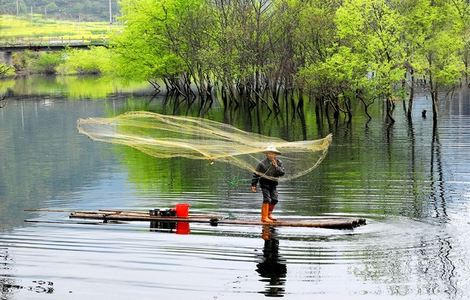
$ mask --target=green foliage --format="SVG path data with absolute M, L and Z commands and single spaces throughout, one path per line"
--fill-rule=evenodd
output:
M 319 96 L 325 96 L 333 93 L 337 94 L 339 91 L 334 92 L 332 89 L 341 88 L 341 87 L 346 88 L 350 85 L 355 75 L 363 74 L 363 72 L 355 72 L 354 69 L 360 66 L 360 62 L 357 62 L 349 48 L 341 47 L 338 52 L 333 54 L 325 61 L 318 61 L 307 66 L 300 71 L 298 77 L 300 82 L 305 86 L 318 92 Z M 349 64 L 350 61 L 353 64 Z
M 51 74 L 55 74 L 56 72 L 56 67 L 64 61 L 64 58 L 62 53 L 52 52 L 43 52 L 39 54 L 37 59 L 34 63 L 33 71 L 37 73 Z
M 113 67 L 114 59 L 113 53 L 108 49 L 104 47 L 93 47 L 89 50 L 81 49 L 68 49 L 64 51 L 56 52 L 36 52 L 30 51 L 18 52 L 13 55 L 13 63 L 17 71 L 23 73 L 60 74 L 64 75 L 79 74 L 93 74 L 114 75 L 115 71 Z
M 63 74 L 109 74 L 113 71 L 112 62 L 112 54 L 107 48 L 103 47 L 94 47 L 89 50 L 72 49 L 66 50 L 64 57 L 64 62 L 57 67 L 58 73 Z
M 24 73 L 29 73 L 33 72 L 33 67 L 34 61 L 38 59 L 39 54 L 36 52 L 31 51 L 27 50 L 27 51 L 13 53 L 12 57 L 13 65 L 16 70 L 21 72 Z
M 147 0 L 138 1 L 130 0 L 123 0 L 121 4 L 123 15 L 122 21 L 126 24 L 125 30 L 114 38 L 115 51 L 117 54 L 117 61 L 120 66 L 119 71 L 120 75 L 129 77 L 145 79 L 158 78 L 167 75 L 169 76 L 181 73 L 185 68 L 182 58 L 179 51 L 185 49 L 176 48 L 170 35 L 172 30 L 171 26 L 177 26 L 183 10 L 189 9 L 193 1 L 187 1 L 165 0 L 161 1 Z
M 0 78 L 8 77 L 16 75 L 15 74 L 14 68 L 1 63 L 0 64 Z
M 437 85 L 447 87 L 455 85 L 458 81 L 464 69 L 464 65 L 458 52 L 463 48 L 462 42 L 459 37 L 450 32 L 443 31 L 438 33 L 429 40 L 425 48 L 427 60 L 426 62 L 424 71 L 432 78 Z
M 386 2 L 381 0 L 350 0 L 343 3 L 342 7 L 337 10 L 336 21 L 340 42 L 350 49 L 352 53 L 359 55 L 361 61 L 367 65 L 366 71 L 373 75 L 371 79 L 377 82 L 377 86 L 386 97 L 390 97 L 396 89 L 393 88 L 404 78 L 405 70 L 403 67 L 405 60 L 404 42 L 401 38 L 405 29 L 403 26 L 403 17 Z
M 431 29 L 427 34 L 423 47 L 420 49 L 423 54 L 424 58 L 421 62 L 420 70 L 429 77 L 432 83 L 431 90 L 437 92 L 440 86 L 447 87 L 456 84 L 464 69 L 461 52 L 464 48 L 464 42 L 462 36 L 462 24 L 459 20 L 457 13 L 452 7 L 450 3 L 443 1 L 433 7 L 434 13 L 430 16 Z
M 325 20 L 321 21 L 329 31 L 322 32 L 324 37 L 330 35 L 335 42 L 321 46 L 320 38 L 312 38 L 316 42 L 316 52 L 321 54 L 308 61 L 298 74 L 297 81 L 304 88 L 308 88 L 318 97 L 328 97 L 337 103 L 344 96 L 360 93 L 374 98 L 381 94 L 389 103 L 404 96 L 406 86 L 404 82 L 409 74 L 429 79 L 429 87 L 435 97 L 440 89 L 452 87 L 459 81 L 468 65 L 469 57 L 468 47 L 466 41 L 470 40 L 469 36 L 470 28 L 470 3 L 461 0 L 451 1 L 404 0 L 396 1 L 370 0 L 345 0 L 334 12 L 334 28 Z M 325 16 L 321 9 L 310 9 L 307 18 L 317 20 L 316 13 Z M 390 114 L 393 109 L 393 104 L 386 104 Z
M 294 31 L 297 50 L 296 52 L 303 56 L 302 59 L 304 59 L 307 65 L 319 61 L 325 61 L 329 55 L 328 51 L 335 45 L 336 33 L 336 25 L 334 21 L 336 11 L 339 6 L 333 1 L 329 1 L 315 0 L 317 1 L 312 1 L 310 5 L 303 5 L 298 17 L 299 21 L 298 25 Z

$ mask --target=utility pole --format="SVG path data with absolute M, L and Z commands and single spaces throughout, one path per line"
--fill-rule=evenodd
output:
M 19 16 L 19 0 L 16 0 L 16 15 Z
M 109 4 L 109 23 L 111 24 L 113 23 L 112 16 L 112 0 L 108 0 Z

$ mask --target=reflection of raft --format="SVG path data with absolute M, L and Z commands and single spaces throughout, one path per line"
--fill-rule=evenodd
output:
M 192 214 L 185 218 L 180 217 L 152 216 L 147 212 L 110 210 L 100 210 L 98 211 L 78 211 L 70 213 L 70 218 L 93 219 L 106 221 L 140 221 L 173 222 L 203 223 L 210 224 L 214 226 L 219 225 L 266 225 L 257 219 L 227 219 L 220 216 L 212 215 Z M 279 219 L 270 226 L 299 227 L 311 227 L 337 229 L 351 229 L 366 224 L 366 220 L 361 218 L 331 217 L 317 217 L 313 218 L 293 218 Z

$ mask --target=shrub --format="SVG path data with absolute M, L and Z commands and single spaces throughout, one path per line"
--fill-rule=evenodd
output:
M 39 54 L 36 52 L 31 51 L 27 50 L 28 51 L 14 53 L 12 57 L 13 63 L 15 69 L 20 72 L 31 73 L 33 69 L 34 61 L 38 59 Z
M 42 52 L 44 53 L 40 53 L 39 57 L 34 61 L 33 66 L 33 71 L 38 72 L 36 73 L 55 74 L 56 72 L 56 67 L 62 63 L 64 61 L 62 53 L 46 52 Z
M 112 64 L 112 56 L 110 50 L 104 47 L 93 47 L 89 50 L 71 49 L 66 51 L 65 60 L 57 69 L 60 74 L 103 74 L 110 73 L 112 69 L 111 62 Z
M 3 78 L 15 75 L 15 71 L 13 67 L 5 65 L 5 64 L 0 63 L 0 78 Z

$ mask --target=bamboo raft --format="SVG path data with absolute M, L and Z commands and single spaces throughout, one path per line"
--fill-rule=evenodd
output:
M 259 220 L 249 219 L 229 219 L 215 215 L 191 214 L 186 218 L 178 217 L 154 216 L 149 214 L 148 212 L 132 211 L 108 210 L 101 210 L 97 211 L 79 211 L 71 212 L 69 216 L 71 218 L 101 220 L 105 223 L 109 221 L 124 221 L 128 222 L 133 221 L 168 222 L 206 223 L 213 226 L 222 225 L 253 225 L 251 226 L 268 225 Z M 281 219 L 269 225 L 279 227 L 309 227 L 335 229 L 352 229 L 366 224 L 366 220 L 362 218 L 328 217 L 316 217 L 312 218 L 291 218 Z

